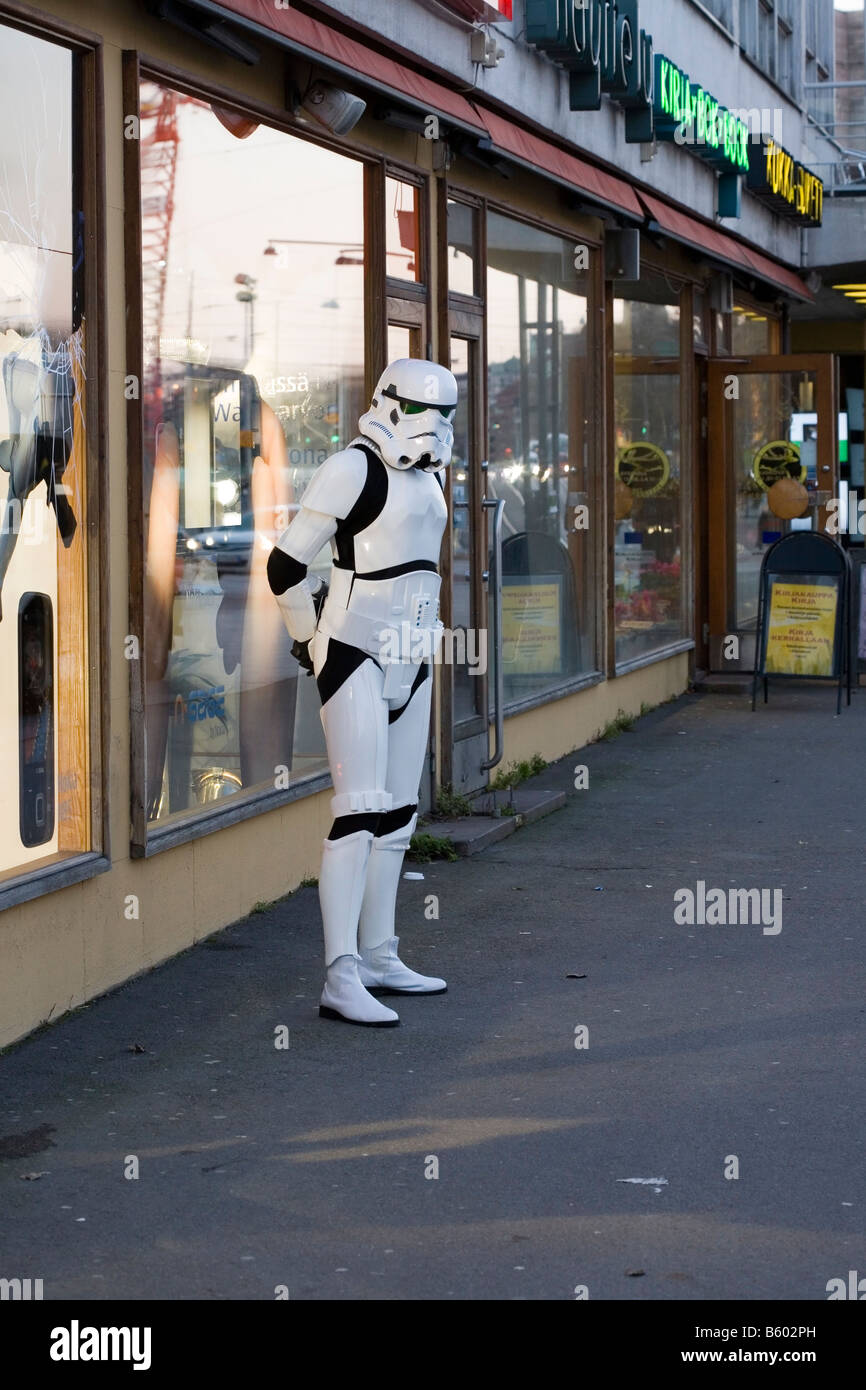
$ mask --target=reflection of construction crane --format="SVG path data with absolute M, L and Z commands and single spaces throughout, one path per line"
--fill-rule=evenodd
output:
M 142 319 L 145 375 L 144 388 L 145 432 L 150 438 L 162 414 L 160 359 L 160 335 L 162 331 L 170 235 L 174 211 L 174 194 L 179 137 L 176 111 L 179 98 L 177 93 L 152 85 L 142 88 L 140 107 L 141 216 L 142 230 Z
M 154 86 L 143 90 L 140 109 L 140 135 L 143 284 L 143 328 L 146 354 L 152 357 L 159 357 L 159 336 L 162 325 L 170 233 L 174 210 L 174 196 L 178 143 L 178 134 L 176 110 L 178 97 L 174 92 Z

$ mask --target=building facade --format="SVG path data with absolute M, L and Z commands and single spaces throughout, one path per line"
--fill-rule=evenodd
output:
M 254 0 L 50 0 L 40 8 L 0 0 L 4 191 L 0 193 L 0 503 L 0 753 L 4 794 L 0 848 L 0 1046 L 178 951 L 316 873 L 331 791 L 314 683 L 298 670 L 266 580 L 267 556 L 319 463 L 353 437 L 373 384 L 389 359 L 420 355 L 449 365 L 461 385 L 442 568 L 446 641 L 436 675 L 425 805 L 446 785 L 470 795 L 487 787 L 492 767 L 537 754 L 551 760 L 587 743 L 622 710 L 632 714 L 681 693 L 700 673 L 748 668 L 754 654 L 758 569 L 767 546 L 790 525 L 767 504 L 773 480 L 793 470 L 810 491 L 805 525 L 825 527 L 841 478 L 837 431 L 841 389 L 833 326 L 845 321 L 849 407 L 862 416 L 863 306 L 832 286 L 831 203 L 841 151 L 833 125 L 834 8 L 823 0 L 429 0 L 285 4 Z

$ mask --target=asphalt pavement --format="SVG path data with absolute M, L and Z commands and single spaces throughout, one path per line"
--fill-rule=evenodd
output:
M 826 1300 L 828 1281 L 866 1268 L 864 1164 L 864 809 L 866 690 L 838 718 L 830 689 L 781 688 L 754 715 L 742 696 L 689 695 L 545 771 L 536 784 L 569 791 L 566 808 L 471 859 L 405 867 L 425 877 L 400 885 L 401 953 L 411 966 L 448 978 L 447 995 L 399 1000 L 400 1028 L 372 1031 L 320 1020 L 321 942 L 316 888 L 304 888 L 12 1047 L 0 1057 L 0 1277 L 42 1279 L 46 1299 L 575 1300 Z M 682 922 L 689 900 L 730 904 L 729 888 L 763 890 L 760 922 Z M 586 766 L 590 786 L 575 790 L 575 767 Z

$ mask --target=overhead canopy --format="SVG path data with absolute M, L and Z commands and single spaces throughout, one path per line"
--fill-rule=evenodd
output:
M 608 173 L 487 109 L 478 111 L 487 129 L 494 148 L 521 164 L 534 170 L 540 170 L 564 184 L 581 192 L 595 202 L 643 221 L 643 210 L 632 187 L 622 179 Z
M 277 8 L 272 0 L 221 0 L 218 4 L 208 0 L 193 0 L 197 7 L 225 19 L 228 12 L 242 22 L 247 30 L 257 31 L 268 37 L 281 37 L 294 50 L 313 61 L 374 86 L 386 96 L 389 92 L 402 98 L 425 113 L 438 113 L 449 120 L 482 136 L 487 134 L 478 113 L 469 101 L 460 94 L 352 37 L 343 34 L 316 19 L 293 8 Z
M 664 232 L 680 242 L 740 271 L 745 270 L 803 300 L 811 301 L 813 297 L 802 278 L 791 270 L 716 228 L 709 225 L 641 190 L 638 196 L 652 221 Z

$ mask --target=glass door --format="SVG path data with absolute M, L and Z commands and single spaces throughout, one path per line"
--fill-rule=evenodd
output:
M 467 795 L 486 787 L 489 775 L 483 765 L 488 757 L 488 653 L 486 577 L 487 557 L 483 503 L 486 479 L 483 457 L 483 429 L 480 328 L 468 314 L 452 314 L 452 329 L 458 320 L 461 332 L 453 331 L 450 340 L 450 366 L 458 385 L 458 405 L 454 421 L 454 441 L 450 474 L 451 497 L 450 510 L 452 534 L 449 605 L 443 672 L 443 783 Z
M 714 360 L 709 363 L 709 491 L 708 506 L 710 614 L 710 665 L 714 671 L 752 670 L 754 665 L 760 569 L 769 545 L 792 530 L 826 530 L 828 506 L 838 487 L 834 377 L 835 357 L 815 354 Z

